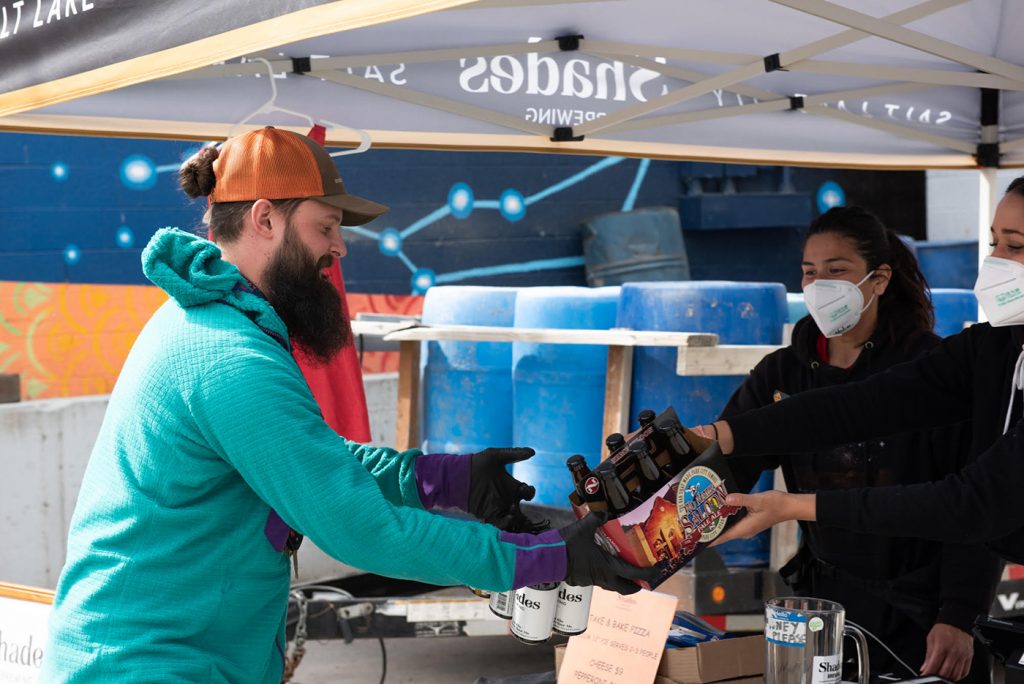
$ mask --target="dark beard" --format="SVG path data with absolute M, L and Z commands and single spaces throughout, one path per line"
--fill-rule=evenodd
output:
M 263 281 L 266 297 L 286 326 L 292 342 L 315 361 L 325 364 L 351 340 L 351 326 L 342 309 L 340 294 L 333 284 L 323 275 L 324 269 L 334 265 L 333 257 L 327 255 L 314 264 L 313 256 L 295 235 L 295 229 L 289 224 L 281 246 L 271 259 L 263 273 Z

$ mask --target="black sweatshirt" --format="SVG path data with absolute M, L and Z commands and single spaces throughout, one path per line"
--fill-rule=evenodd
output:
M 904 596 L 909 604 L 921 607 L 914 612 L 924 633 L 935 622 L 947 623 L 969 633 L 975 617 L 988 612 L 1002 563 L 979 544 L 961 544 L 897 538 L 884 528 L 885 536 L 804 523 L 804 541 L 813 557 L 871 583 L 885 582 L 891 592 Z M 761 471 L 781 465 L 790 492 L 809 492 L 889 485 L 901 485 L 938 480 L 959 470 L 971 462 L 969 423 L 961 421 L 958 425 L 926 431 L 904 432 L 879 439 L 859 441 L 789 456 L 735 457 L 730 466 L 744 491 L 753 485 Z M 896 344 L 880 329 L 865 345 L 854 366 L 845 370 L 824 363 L 817 352 L 821 333 L 808 316 L 795 325 L 792 345 L 764 357 L 729 401 L 721 416 L 732 424 L 735 415 L 772 403 L 776 389 L 792 396 L 818 388 L 840 386 L 873 376 L 935 348 L 941 341 L 930 333 Z M 857 619 L 856 607 L 851 607 L 851 618 Z M 865 592 L 851 587 L 854 596 Z
M 837 443 L 883 437 L 902 431 L 953 424 L 966 419 L 972 420 L 972 454 L 978 455 L 974 463 L 939 482 L 901 486 L 822 492 L 817 495 L 817 522 L 852 530 L 953 541 L 981 541 L 1010 562 L 1024 562 L 1024 426 L 1021 422 L 1021 392 L 1016 390 L 1009 433 L 1002 435 L 1009 400 L 1011 377 L 1024 340 L 1024 326 L 993 328 L 987 324 L 978 324 L 943 341 L 939 347 L 924 356 L 857 383 L 808 392 L 776 404 L 729 419 L 735 441 L 735 453 L 777 453 L 809 451 Z

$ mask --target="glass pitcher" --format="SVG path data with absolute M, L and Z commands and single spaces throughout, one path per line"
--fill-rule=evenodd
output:
M 845 611 L 842 605 L 832 601 L 802 597 L 778 597 L 765 602 L 765 629 L 766 653 L 764 681 L 768 684 L 839 684 L 842 680 L 842 649 L 844 636 L 850 636 L 855 640 L 858 664 L 858 683 L 868 684 L 870 672 L 869 659 L 865 637 L 861 630 L 845 624 Z

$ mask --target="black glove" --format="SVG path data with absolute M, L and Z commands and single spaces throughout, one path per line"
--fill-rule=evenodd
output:
M 471 455 L 468 506 L 468 512 L 483 522 L 494 525 L 503 530 L 514 532 L 535 532 L 547 523 L 533 522 L 523 514 L 519 507 L 520 500 L 530 501 L 535 495 L 535 489 L 511 476 L 505 466 L 531 458 L 536 452 L 531 448 L 489 448 Z
M 609 553 L 599 546 L 595 539 L 596 530 L 607 520 L 607 514 L 592 513 L 568 526 L 558 530 L 565 542 L 567 553 L 567 573 L 566 582 L 576 586 L 597 586 L 626 595 L 637 592 L 642 588 L 630 580 L 655 581 L 660 572 L 656 567 L 646 568 L 636 567 Z

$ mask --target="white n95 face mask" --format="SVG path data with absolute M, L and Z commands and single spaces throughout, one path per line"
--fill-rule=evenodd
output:
M 860 319 L 861 313 L 874 301 L 874 294 L 866 305 L 859 287 L 875 273 L 871 271 L 862 280 L 855 284 L 845 280 L 818 279 L 810 283 L 803 289 L 804 299 L 809 313 L 824 336 L 830 338 L 839 336 L 856 326 Z
M 974 291 L 981 307 L 992 326 L 999 327 L 1024 324 L 1024 265 L 1016 261 L 990 256 L 985 258 L 979 271 Z

